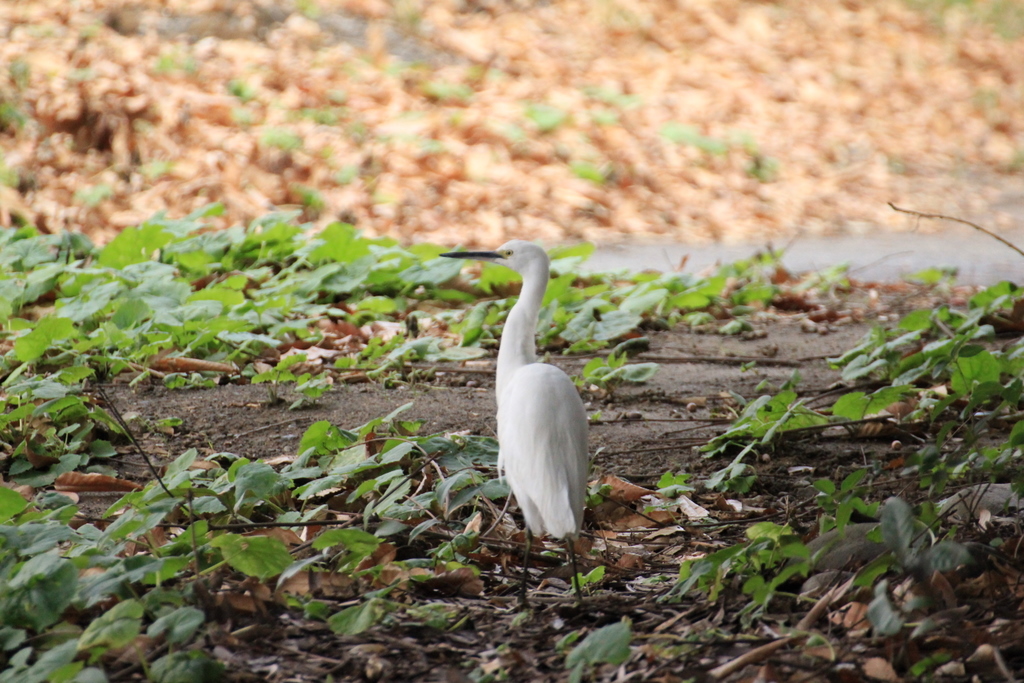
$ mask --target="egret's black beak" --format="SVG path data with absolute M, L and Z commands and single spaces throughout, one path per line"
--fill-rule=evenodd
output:
M 502 255 L 496 252 L 490 251 L 464 251 L 462 252 L 453 252 L 443 253 L 438 256 L 442 257 L 468 259 L 482 260 L 486 260 L 490 261 L 502 259 Z

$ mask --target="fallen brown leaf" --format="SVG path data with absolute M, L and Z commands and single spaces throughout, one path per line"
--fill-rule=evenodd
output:
M 144 485 L 137 483 L 103 474 L 93 473 L 67 472 L 58 476 L 54 483 L 54 487 L 57 491 L 68 492 L 129 492 L 143 489 Z

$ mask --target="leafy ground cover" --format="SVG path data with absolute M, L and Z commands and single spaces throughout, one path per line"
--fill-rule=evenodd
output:
M 214 204 L 180 220 L 156 216 L 98 248 L 79 234 L 46 235 L 27 228 L 1 231 L 0 452 L 0 645 L 4 678 L 29 681 L 183 680 L 557 680 L 785 678 L 1007 677 L 1021 669 L 1018 494 L 1021 475 L 1021 289 L 1007 282 L 984 289 L 960 288 L 942 271 L 922 272 L 914 283 L 887 286 L 852 283 L 841 268 L 796 278 L 771 253 L 701 276 L 673 273 L 575 273 L 590 246 L 558 250 L 538 335 L 542 349 L 576 376 L 588 402 L 596 454 L 581 552 L 586 601 L 576 605 L 558 545 L 540 545 L 532 557 L 534 611 L 520 611 L 514 598 L 523 541 L 503 483 L 494 479 L 493 352 L 517 286 L 505 270 L 435 258 L 450 245 L 402 246 L 337 223 L 318 233 L 281 213 L 223 232 L 205 228 L 221 209 Z
M 875 226 L 913 230 L 917 223 L 891 212 L 885 202 L 1001 224 L 1000 191 L 1022 192 L 1019 173 L 1024 162 L 1024 23 L 1019 3 L 1003 0 L 821 3 L 807 0 L 768 3 L 737 0 L 697 3 L 621 0 L 544 3 L 323 0 L 237 2 L 218 0 L 25 0 L 0 4 L 0 148 L 0 225 L 28 223 L 54 233 L 70 227 L 103 242 L 161 210 L 177 219 L 215 200 L 226 208 L 217 225 L 245 224 L 276 207 L 294 205 L 322 227 L 340 218 L 372 234 L 410 241 L 495 246 L 512 237 L 564 242 L 643 236 L 678 241 L 774 239 Z

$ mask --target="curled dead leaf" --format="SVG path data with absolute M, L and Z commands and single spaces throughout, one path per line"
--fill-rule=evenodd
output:
M 54 483 L 54 487 L 57 491 L 66 492 L 117 492 L 121 493 L 140 490 L 145 487 L 138 483 L 98 473 L 67 472 L 58 476 Z
M 149 367 L 155 370 L 163 372 L 213 372 L 230 374 L 237 372 L 237 368 L 231 364 L 208 361 L 200 359 L 177 357 L 166 357 L 151 361 Z
M 472 597 L 480 594 L 484 587 L 483 582 L 468 566 L 443 572 L 421 583 L 424 587 L 442 594 L 450 596 Z
M 610 486 L 608 497 L 621 503 L 629 503 L 634 502 L 640 499 L 644 496 L 653 494 L 654 492 L 648 489 L 638 486 L 613 475 L 608 474 L 603 476 L 598 483 L 603 486 L 606 485 Z

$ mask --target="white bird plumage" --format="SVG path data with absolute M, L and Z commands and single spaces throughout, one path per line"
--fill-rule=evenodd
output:
M 566 541 L 572 562 L 573 584 L 579 594 L 572 543 L 581 530 L 589 464 L 587 415 L 581 399 L 571 379 L 561 369 L 537 361 L 535 339 L 539 313 L 549 278 L 550 261 L 545 251 L 534 243 L 513 239 L 492 252 L 451 252 L 441 256 L 492 261 L 517 271 L 523 278 L 522 290 L 505 323 L 498 355 L 496 396 L 498 408 L 499 473 L 503 472 L 524 516 L 527 528 L 527 558 L 532 535 L 550 534 Z M 523 601 L 525 597 L 526 566 L 524 562 Z

